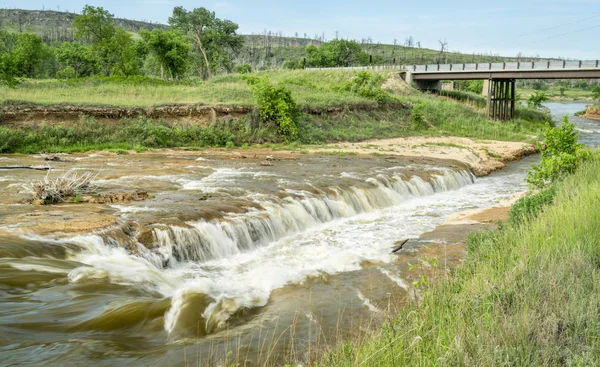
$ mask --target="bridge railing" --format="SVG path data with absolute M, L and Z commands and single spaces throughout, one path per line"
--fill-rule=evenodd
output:
M 404 66 L 406 70 L 416 72 L 454 71 L 479 71 L 490 70 L 494 71 L 507 70 L 527 70 L 562 69 L 593 68 L 599 68 L 600 64 L 599 60 L 578 60 L 576 61 L 542 61 L 520 62 L 475 63 L 455 64 L 437 64 L 415 65 Z

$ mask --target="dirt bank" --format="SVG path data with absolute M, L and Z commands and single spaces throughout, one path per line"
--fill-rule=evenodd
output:
M 78 123 L 83 116 L 92 117 L 103 123 L 110 124 L 118 123 L 122 119 L 142 117 L 156 119 L 163 119 L 168 121 L 192 124 L 205 124 L 212 123 L 219 119 L 229 119 L 245 117 L 254 110 L 255 106 L 239 105 L 169 105 L 144 108 L 140 107 L 97 106 L 81 105 L 44 105 L 21 103 L 5 105 L 0 107 L 0 124 L 16 128 L 32 125 L 44 124 L 49 125 L 61 123 L 72 124 Z M 350 111 L 374 111 L 383 107 L 378 103 L 360 103 L 326 107 L 322 108 L 306 106 L 300 108 L 306 114 L 315 115 L 327 114 L 332 115 Z M 386 108 L 403 109 L 409 108 L 404 104 L 399 102 L 386 103 Z
M 591 105 L 587 107 L 586 112 L 584 115 L 580 116 L 580 117 L 589 119 L 600 120 L 600 106 L 598 105 Z

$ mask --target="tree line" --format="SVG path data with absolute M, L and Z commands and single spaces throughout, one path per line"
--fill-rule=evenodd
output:
M 409 36 L 403 44 L 394 39 L 394 45 L 381 45 L 366 37 L 359 42 L 340 38 L 337 32 L 335 39 L 326 42 L 324 34 L 309 38 L 305 33 L 303 38 L 284 37 L 282 33 L 264 31 L 263 35 L 243 36 L 238 34 L 238 23 L 218 18 L 214 12 L 202 7 L 191 10 L 175 7 L 168 21 L 170 27 L 158 27 L 151 30 L 142 29 L 136 33 L 126 30 L 111 13 L 103 8 L 86 5 L 80 15 L 75 16 L 72 27 L 72 40 L 48 42 L 40 35 L 28 32 L 12 33 L 6 30 L 0 30 L 0 81 L 14 86 L 20 78 L 60 78 L 65 79 L 95 76 L 156 76 L 169 80 L 174 80 L 191 77 L 206 79 L 217 73 L 237 71 L 242 72 L 273 67 L 283 67 L 293 69 L 309 67 L 363 66 L 368 65 L 484 61 L 494 61 L 498 57 L 448 53 L 447 41 L 440 41 L 440 51 L 422 49 L 420 43 Z
M 237 34 L 238 25 L 231 21 L 217 18 L 215 13 L 203 8 L 198 8 L 188 11 L 181 7 L 176 7 L 169 19 L 170 29 L 154 29 L 150 31 L 143 29 L 137 34 L 132 33 L 115 24 L 114 16 L 101 7 L 95 7 L 87 5 L 79 16 L 73 21 L 74 41 L 51 45 L 44 43 L 41 36 L 33 33 L 11 33 L 5 30 L 0 30 L 0 80 L 13 86 L 19 78 L 75 78 L 99 75 L 110 76 L 158 75 L 166 79 L 180 79 L 187 76 L 199 76 L 206 79 L 216 72 L 233 71 L 233 58 L 239 51 L 243 44 L 243 37 Z

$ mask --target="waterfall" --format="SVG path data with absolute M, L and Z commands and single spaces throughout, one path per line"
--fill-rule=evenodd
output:
M 365 185 L 344 187 L 331 187 L 327 191 L 309 192 L 294 191 L 294 195 L 279 199 L 260 199 L 261 209 L 251 209 L 246 213 L 228 215 L 220 219 L 209 221 L 202 220 L 186 222 L 186 226 L 161 226 L 153 229 L 154 245 L 165 267 L 171 267 L 181 262 L 194 261 L 199 263 L 230 256 L 265 245 L 289 235 L 329 222 L 398 205 L 412 198 L 432 195 L 437 192 L 456 190 L 474 182 L 474 177 L 470 172 L 447 169 L 431 175 L 427 181 L 417 175 L 407 178 L 395 174 L 387 175 L 383 174 L 367 179 Z

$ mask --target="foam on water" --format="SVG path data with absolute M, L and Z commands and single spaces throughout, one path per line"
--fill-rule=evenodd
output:
M 288 284 L 300 283 L 309 277 L 358 270 L 364 261 L 389 262 L 394 258 L 388 249 L 398 238 L 415 237 L 443 223 L 445 216 L 458 210 L 489 206 L 507 198 L 522 187 L 523 174 L 475 180 L 469 173 L 443 170 L 428 183 L 415 176 L 405 181 L 401 177 L 385 175 L 368 180 L 367 187 L 334 188 L 326 195 L 303 191 L 291 198 L 268 202 L 268 196 L 261 196 L 263 210 L 252 210 L 248 213 L 231 215 L 218 221 L 187 222 L 189 228 L 173 226 L 154 229 L 157 248 L 152 252 L 139 244 L 138 256 L 133 256 L 120 247 L 108 246 L 102 236 L 77 236 L 72 241 L 84 249 L 71 257 L 85 265 L 71 271 L 68 278 L 74 282 L 85 282 L 86 278 L 103 279 L 112 283 L 130 285 L 171 298 L 171 306 L 165 315 L 164 326 L 168 332 L 175 333 L 200 316 L 207 333 L 225 327 L 227 320 L 238 311 L 266 305 L 272 292 Z M 380 270 L 401 287 L 408 287 L 397 275 Z

